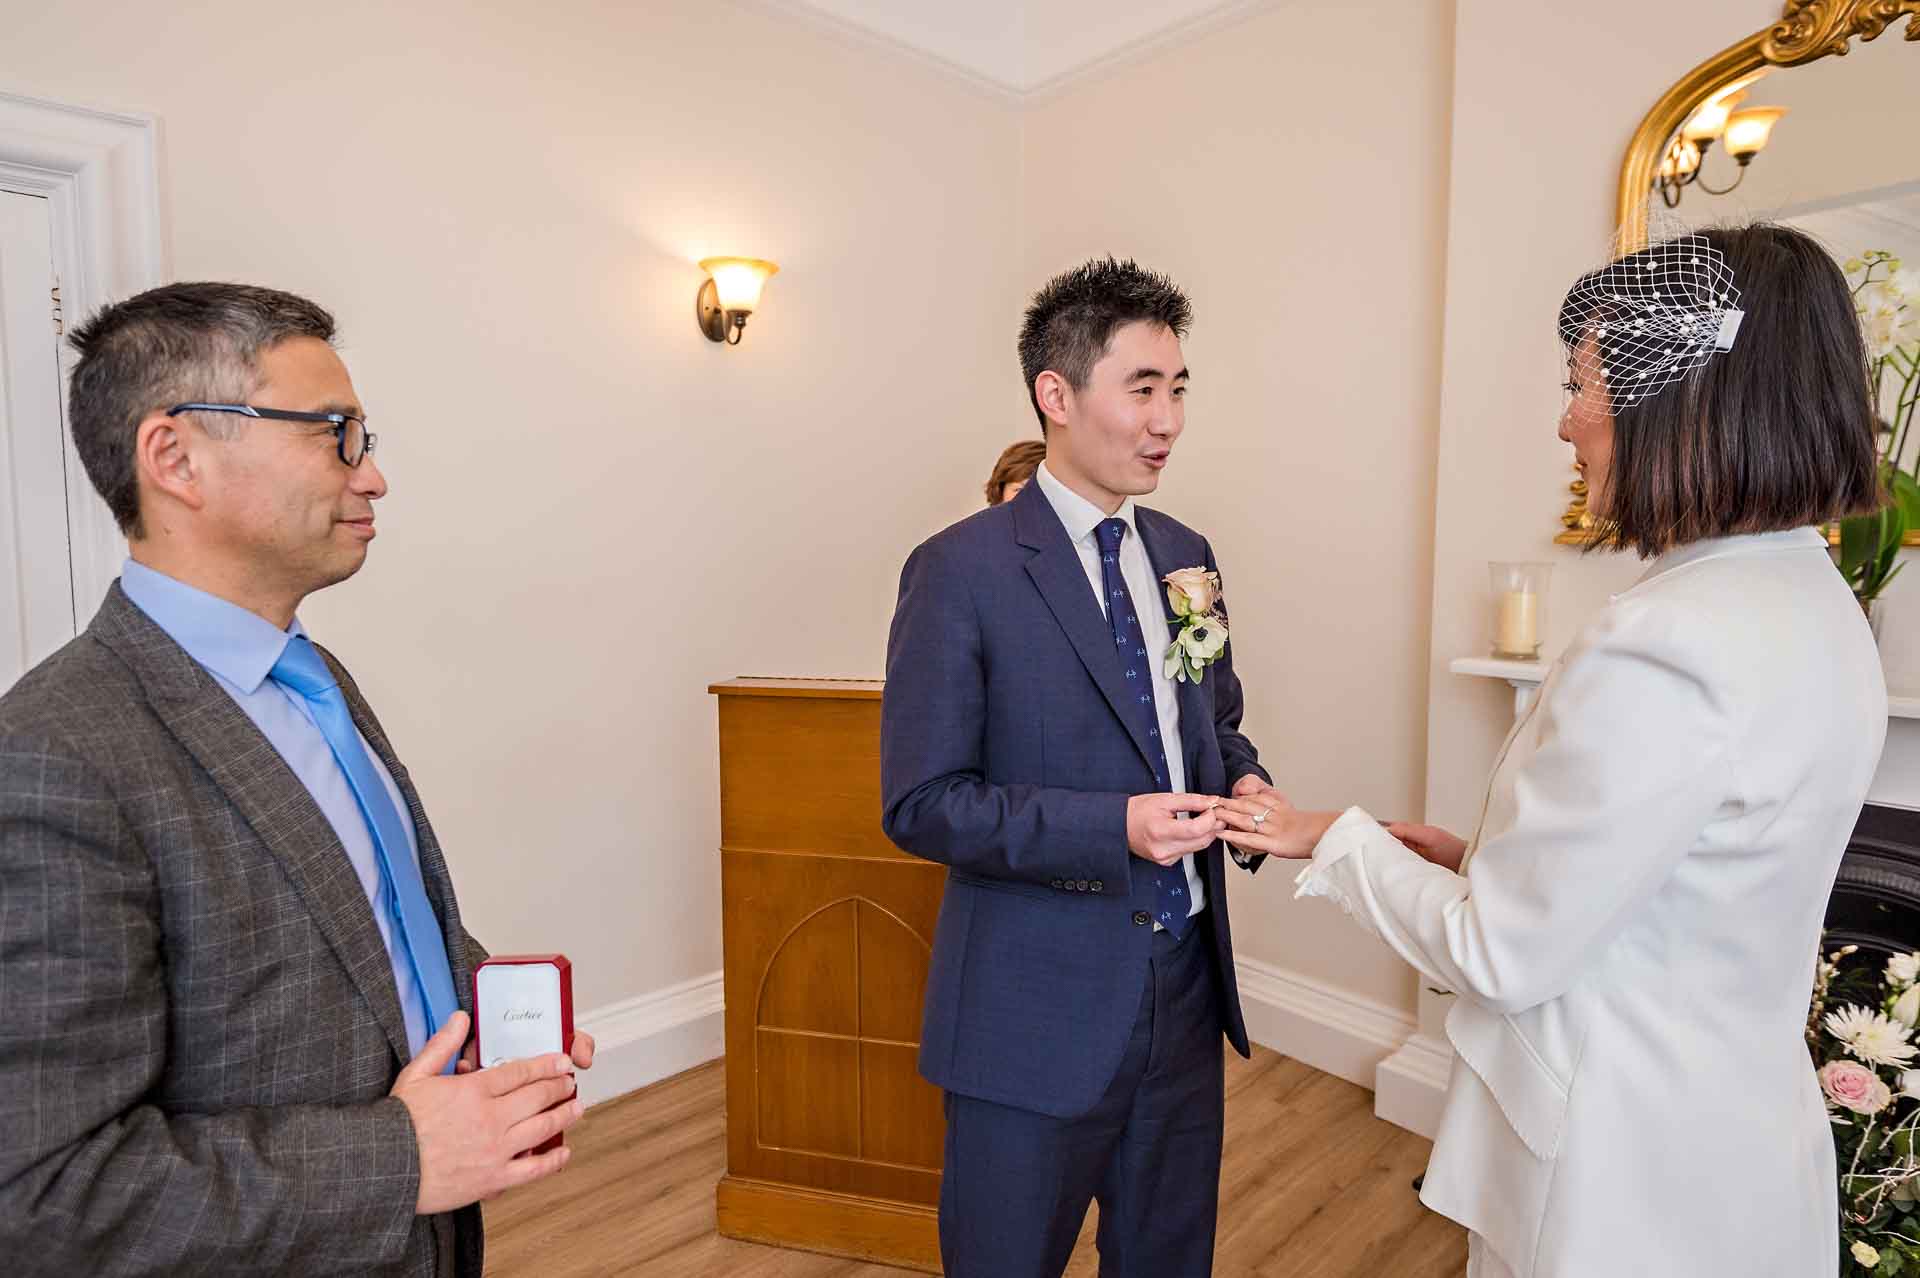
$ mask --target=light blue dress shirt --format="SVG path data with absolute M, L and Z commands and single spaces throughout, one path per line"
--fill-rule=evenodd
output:
M 340 840 L 366 894 L 390 960 L 411 1052 L 417 1054 L 428 1036 L 426 1006 L 403 950 L 396 952 L 392 906 L 380 872 L 371 833 L 352 790 L 304 700 L 268 677 L 291 636 L 307 634 L 297 617 L 285 632 L 252 612 L 130 560 L 124 566 L 120 582 L 125 595 L 204 668 L 252 720 L 311 795 Z M 362 735 L 362 741 L 398 813 L 409 814 L 411 810 L 382 761 Z M 417 834 L 410 819 L 405 821 L 409 853 L 418 864 Z

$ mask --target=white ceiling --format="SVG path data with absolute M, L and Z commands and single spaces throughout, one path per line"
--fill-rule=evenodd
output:
M 1022 95 L 1042 90 L 1087 68 L 1262 7 L 1273 0 L 775 0 L 782 7 L 810 14 L 926 55 L 1004 91 Z

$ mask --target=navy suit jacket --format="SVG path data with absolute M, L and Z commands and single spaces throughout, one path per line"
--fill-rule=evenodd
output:
M 1152 906 L 1151 864 L 1130 854 L 1125 831 L 1128 798 L 1157 790 L 1146 739 L 1121 710 L 1130 695 L 1105 617 L 1074 546 L 1039 485 L 1031 483 L 1011 501 L 951 526 L 917 548 L 904 567 L 889 645 L 881 731 L 883 828 L 901 849 L 950 867 L 926 987 L 920 1072 L 948 1091 L 1065 1118 L 1085 1113 L 1100 1099 L 1115 1074 L 1145 990 L 1152 929 L 1135 918 Z M 1228 646 L 1199 684 L 1177 684 L 1188 792 L 1222 795 L 1249 772 L 1270 781 L 1239 726 L 1244 704 Z M 1249 1052 L 1232 961 L 1223 847 L 1198 853 L 1223 997 L 1223 1031 L 1241 1054 Z M 1215 561 L 1206 539 L 1166 515 L 1137 507 L 1136 526 L 1157 575 Z

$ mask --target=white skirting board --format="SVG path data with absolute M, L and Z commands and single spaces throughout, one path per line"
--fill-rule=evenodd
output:
M 1378 1067 L 1375 1077 L 1375 1115 L 1431 1140 L 1437 1131 L 1454 1061 L 1452 1047 L 1444 1040 L 1418 1033 Z
M 1451 1063 L 1450 1048 L 1418 1035 L 1416 1018 L 1402 1011 L 1256 959 L 1235 960 L 1243 1011 L 1251 1041 L 1376 1092 L 1375 1114 L 1430 1139 L 1435 1130 Z
M 1407 1013 L 1258 960 L 1242 958 L 1236 964 L 1244 1014 L 1251 1040 L 1310 1066 L 1376 1091 L 1376 1114 L 1427 1137 L 1432 1135 L 1452 1058 L 1445 1044 L 1416 1034 L 1416 1020 Z M 722 978 L 718 971 L 655 992 L 596 1009 L 577 1018 L 576 1027 L 596 1036 L 596 1067 L 580 1076 L 580 1093 L 589 1106 L 601 1103 L 719 1057 L 724 1048 Z
M 575 1018 L 576 1029 L 594 1035 L 596 1046 L 595 1066 L 578 1077 L 581 1099 L 590 1107 L 720 1057 L 724 1048 L 722 974 L 716 971 L 673 986 L 596 1009 Z

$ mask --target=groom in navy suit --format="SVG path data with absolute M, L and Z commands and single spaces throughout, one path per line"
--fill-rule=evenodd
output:
M 1223 1037 L 1248 1054 L 1232 956 L 1217 796 L 1267 794 L 1271 781 L 1239 726 L 1244 702 L 1227 645 L 1194 682 L 1168 678 L 1164 656 L 1177 629 L 1161 579 L 1182 568 L 1217 569 L 1203 536 L 1132 499 L 1153 492 L 1185 425 L 1187 300 L 1166 277 L 1109 258 L 1055 278 L 1033 298 L 1020 337 L 1023 372 L 1046 440 L 1046 462 L 1018 497 L 946 529 L 916 549 L 904 568 L 890 639 L 882 725 L 883 826 L 900 848 L 950 867 L 926 993 L 920 1071 L 946 1093 L 947 1132 L 939 1230 L 947 1278 L 1054 1278 L 1064 1270 L 1091 1200 L 1100 1202 L 1098 1241 L 1104 1278 L 1178 1278 L 1211 1273 L 1223 1121 Z

